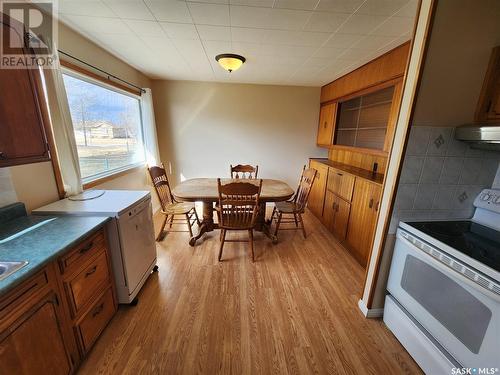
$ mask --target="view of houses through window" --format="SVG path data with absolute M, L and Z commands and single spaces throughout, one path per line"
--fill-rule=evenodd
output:
M 82 178 L 84 181 L 93 179 L 133 165 L 145 160 L 140 107 L 140 102 L 138 98 L 105 87 L 85 79 L 81 79 L 73 75 L 64 73 L 63 77 L 73 124 Z

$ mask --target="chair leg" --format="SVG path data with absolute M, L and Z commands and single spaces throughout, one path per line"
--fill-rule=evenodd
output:
M 307 237 L 305 228 L 304 223 L 302 216 L 302 214 L 300 213 L 298 213 L 299 219 L 301 226 L 304 238 L 306 238 Z
M 194 211 L 196 222 L 199 226 L 201 222 L 200 222 L 195 206 L 193 209 Z
M 252 262 L 255 262 L 254 248 L 253 233 L 253 229 L 251 229 L 248 231 L 249 237 L 249 241 L 251 250 L 252 258 Z
M 224 244 L 226 235 L 226 231 L 225 229 L 221 229 L 221 234 L 222 232 L 220 247 L 219 254 L 218 258 L 219 262 L 221 261 L 223 249 Z
M 188 228 L 190 235 L 190 237 L 193 237 L 192 228 L 189 215 L 187 214 L 185 214 L 186 219 Z
M 174 217 L 176 215 L 172 215 L 170 219 L 170 223 L 169 226 L 171 229 L 173 225 Z
M 161 241 L 163 238 L 163 234 L 165 226 L 169 217 L 168 215 L 165 215 L 165 217 L 162 224 L 159 232 L 157 236 L 156 241 Z
M 277 237 L 278 232 L 282 217 L 283 213 L 282 212 L 278 212 L 278 219 L 276 224 L 274 236 Z
M 274 217 L 276 210 L 276 206 L 274 206 L 270 220 L 270 225 L 272 225 Z
M 294 219 L 296 227 L 297 229 L 298 227 L 298 223 L 297 214 L 296 213 L 292 214 L 294 215 Z

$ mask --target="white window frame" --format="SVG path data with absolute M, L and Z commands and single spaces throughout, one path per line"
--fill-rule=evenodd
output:
M 78 72 L 66 67 L 61 67 L 62 74 L 93 84 L 117 93 L 131 97 L 138 100 L 139 104 L 140 130 L 142 142 L 142 146 L 143 160 L 139 162 L 133 163 L 119 168 L 115 168 L 111 170 L 95 174 L 81 179 L 82 184 L 85 185 L 110 177 L 114 175 L 118 175 L 138 167 L 144 167 L 146 164 L 146 157 L 145 140 L 141 96 L 132 94 L 113 85 L 107 84 L 97 79 L 88 76 L 83 73 Z M 74 127 L 72 122 L 73 133 L 72 135 L 74 138 Z M 79 164 L 80 160 L 78 160 Z

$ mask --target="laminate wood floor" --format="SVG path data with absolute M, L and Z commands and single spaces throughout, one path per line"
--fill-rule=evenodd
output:
M 305 241 L 299 231 L 281 231 L 279 245 L 273 245 L 261 234 L 255 234 L 256 261 L 253 265 L 246 243 L 226 243 L 222 263 L 217 262 L 219 243 L 218 232 L 209 233 L 195 248 L 188 246 L 188 233 L 170 233 L 158 246 L 158 263 L 160 270 L 149 278 L 139 296 L 139 304 L 135 307 L 121 306 L 80 369 L 79 374 L 385 374 L 410 374 L 422 373 L 414 361 L 380 320 L 364 319 L 357 306 L 365 272 L 313 215 L 306 213 L 305 222 L 309 236 Z M 231 232 L 228 236 L 239 236 Z

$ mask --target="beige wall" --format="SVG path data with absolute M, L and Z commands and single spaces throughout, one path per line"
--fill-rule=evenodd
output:
M 9 185 L 14 187 L 14 194 L 3 195 L 4 199 L 0 200 L 2 205 L 7 204 L 16 199 L 25 203 L 29 210 L 57 200 L 58 196 L 52 167 L 50 162 L 44 162 L 7 168 L 2 177 L 7 187 L 6 179 L 10 179 Z M 150 81 L 147 77 L 135 69 L 74 31 L 63 24 L 59 24 L 59 34 L 58 49 L 68 53 L 132 83 L 142 87 L 150 87 Z M 136 171 L 108 182 L 95 188 L 142 190 L 149 190 L 150 186 L 146 177 L 146 171 Z
M 492 48 L 500 44 L 500 0 L 440 0 L 437 4 L 436 14 L 416 106 L 413 123 L 416 126 L 455 126 L 472 122 L 476 106 Z
M 316 129 L 319 110 L 320 88 L 237 84 L 208 83 L 181 81 L 153 81 L 154 102 L 161 158 L 167 167 L 171 164 L 173 183 L 177 183 L 183 178 L 229 176 L 229 164 L 247 163 L 259 165 L 259 176 L 263 177 L 283 179 L 295 189 L 302 165 L 306 164 L 308 157 L 327 156 L 326 151 L 315 146 Z

